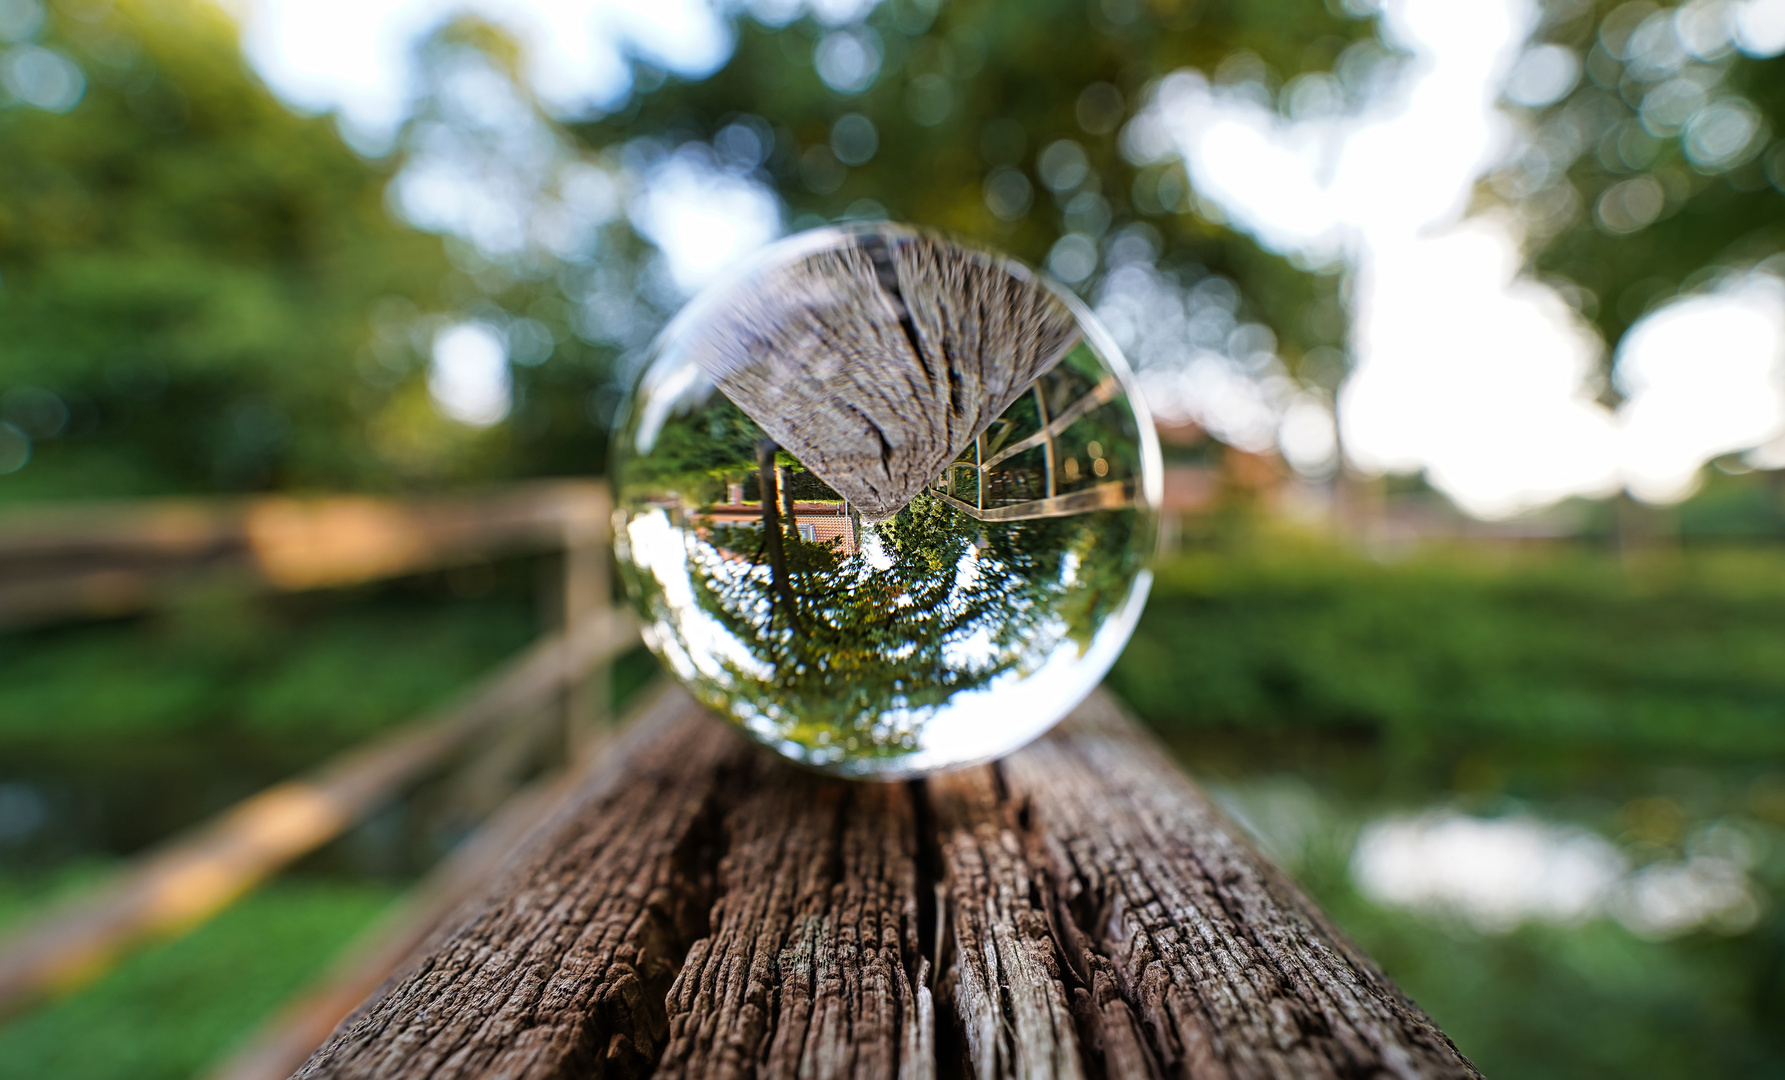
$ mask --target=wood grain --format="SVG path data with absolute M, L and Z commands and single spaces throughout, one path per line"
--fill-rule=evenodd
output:
M 1061 953 L 1048 922 L 1046 905 L 1036 903 L 1037 889 L 1044 887 L 1026 856 L 995 768 L 980 768 L 933 778 L 927 785 L 939 834 L 955 954 L 946 985 L 975 1074 L 981 1077 L 1020 1076 L 1080 1077 L 1085 1075 L 1061 964 Z
M 712 896 L 711 849 L 715 835 L 711 810 L 737 748 L 734 740 L 712 737 L 713 721 L 689 709 L 686 697 L 672 691 L 646 711 L 632 741 L 607 758 L 523 858 L 473 902 L 453 930 L 385 994 L 348 1019 L 297 1075 L 304 1077 L 628 1077 L 648 1074 L 661 1054 L 668 1025 L 666 998 L 689 946 L 702 936 Z
M 1139 1068 L 1169 1076 L 1317 1078 L 1381 1075 L 1400 1077 L 1474 1077 L 1479 1075 L 1435 1025 L 1339 933 L 1313 904 L 1252 848 L 1146 736 L 1103 695 L 1094 695 L 1058 732 L 996 766 L 1004 782 L 1006 811 L 1021 824 L 1021 846 L 1041 887 L 1033 893 L 1049 912 L 1069 968 L 1084 1044 L 1102 1056 L 1099 1072 L 1140 1076 Z
M 981 1077 L 1478 1077 L 1445 1036 L 1244 840 L 1109 699 L 1097 694 L 1049 736 L 998 764 L 903 784 L 852 783 L 809 775 L 755 747 L 670 690 L 578 789 L 557 821 L 380 995 L 334 1033 L 300 1077 Z
M 1020 268 L 928 235 L 889 226 L 766 272 L 701 307 L 681 341 L 722 390 L 772 438 L 873 522 L 894 515 L 1079 339 L 1067 306 Z
M 670 1043 L 656 1074 L 663 1077 L 835 1076 L 922 1077 L 933 1075 L 933 1008 L 919 974 L 916 811 L 908 787 L 824 781 L 754 753 L 745 786 L 754 793 L 725 816 L 726 853 L 718 865 L 718 901 L 711 912 L 711 935 L 694 946 L 670 995 Z

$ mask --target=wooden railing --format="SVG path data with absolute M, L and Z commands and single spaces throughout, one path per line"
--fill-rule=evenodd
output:
M 348 585 L 500 556 L 555 550 L 586 551 L 606 527 L 607 504 L 601 487 L 584 482 L 548 482 L 513 487 L 488 495 L 426 500 L 400 500 L 359 497 L 308 498 L 270 497 L 230 501 L 179 499 L 16 508 L 0 512 L 0 631 L 61 621 L 133 614 L 170 600 L 198 584 L 217 582 L 248 589 L 295 590 Z
M 216 914 L 261 880 L 356 825 L 454 755 L 500 725 L 537 712 L 576 683 L 588 671 L 630 644 L 635 633 L 631 619 L 606 609 L 586 617 L 568 634 L 548 637 L 527 650 L 453 709 L 417 720 L 365 744 L 308 775 L 271 787 L 158 848 L 81 900 L 20 927 L 0 943 L 0 1016 L 84 983 L 110 967 L 121 954 L 142 943 L 184 931 Z
M 867 1076 L 1478 1077 L 1449 1040 L 1231 825 L 1117 704 L 1099 692 L 1039 742 L 995 764 L 902 783 L 855 783 L 814 776 L 752 745 L 676 689 L 660 688 L 623 723 L 599 729 L 563 776 L 521 792 L 417 889 L 411 900 L 219 1070 L 217 1080 L 301 1077 Z M 92 954 L 189 921 L 357 815 L 414 776 L 421 760 L 536 706 L 627 640 L 630 625 L 598 604 L 566 638 L 540 644 L 454 710 L 391 736 L 309 778 L 267 793 L 142 862 L 109 890 L 0 950 L 0 971 L 29 971 L 29 993 L 53 988 L 62 968 L 14 960 L 29 953 L 81 956 L 35 942 L 78 941 Z M 121 896 L 180 897 L 187 874 L 205 903 L 125 904 Z
M 341 755 L 306 775 L 270 788 L 168 841 L 86 895 L 14 928 L 0 943 L 0 1018 L 89 982 L 139 945 L 185 931 L 213 916 L 269 875 L 342 834 L 465 751 L 514 727 L 535 738 L 587 734 L 604 662 L 637 640 L 633 622 L 607 603 L 605 534 L 609 503 L 598 484 L 559 483 L 524 486 L 482 496 L 414 502 L 364 498 L 270 499 L 226 503 L 180 500 L 60 507 L 0 515 L 0 625 L 12 626 L 125 613 L 116 602 L 93 608 L 70 582 L 134 581 L 133 604 L 173 600 L 179 589 L 220 579 L 254 588 L 288 590 L 343 585 L 507 555 L 561 550 L 564 631 L 539 640 L 445 710 L 416 719 Z M 552 724 L 523 723 L 562 709 Z
M 1476 1077 L 1449 1040 L 1244 839 L 1109 698 L 1097 694 L 1051 734 L 1000 763 L 909 783 L 873 784 L 819 778 L 752 746 L 676 690 L 664 690 L 599 761 L 591 762 L 535 837 L 304 1064 L 299 1077 L 880 1076 Z

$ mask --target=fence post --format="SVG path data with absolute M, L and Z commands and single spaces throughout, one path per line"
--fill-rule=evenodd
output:
M 563 605 L 565 626 L 574 626 L 593 613 L 613 606 L 610 566 L 608 500 L 595 496 L 568 496 L 563 519 Z M 565 688 L 563 704 L 567 756 L 573 761 L 591 737 L 604 725 L 611 707 L 611 683 L 608 663 L 602 662 Z

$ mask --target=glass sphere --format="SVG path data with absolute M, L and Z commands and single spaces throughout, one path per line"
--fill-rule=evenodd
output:
M 1162 478 L 1157 439 L 1118 350 L 1080 301 L 1022 265 L 913 228 L 882 224 L 817 230 L 787 239 L 694 301 L 656 341 L 619 424 L 613 456 L 617 551 L 624 581 L 644 620 L 646 642 L 696 697 L 781 754 L 830 773 L 893 778 L 989 760 L 1026 744 L 1066 714 L 1100 681 L 1132 633 L 1148 590 Z

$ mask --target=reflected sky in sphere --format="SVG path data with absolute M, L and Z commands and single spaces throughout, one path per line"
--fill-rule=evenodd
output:
M 699 698 L 784 755 L 823 770 L 854 776 L 902 776 L 992 759 L 1042 734 L 1096 685 L 1129 638 L 1148 589 L 1161 481 L 1157 442 L 1119 354 L 1081 306 L 1021 266 L 912 229 L 885 225 L 818 231 L 791 238 L 694 302 L 660 337 L 621 423 L 614 454 L 617 555 L 652 649 Z

